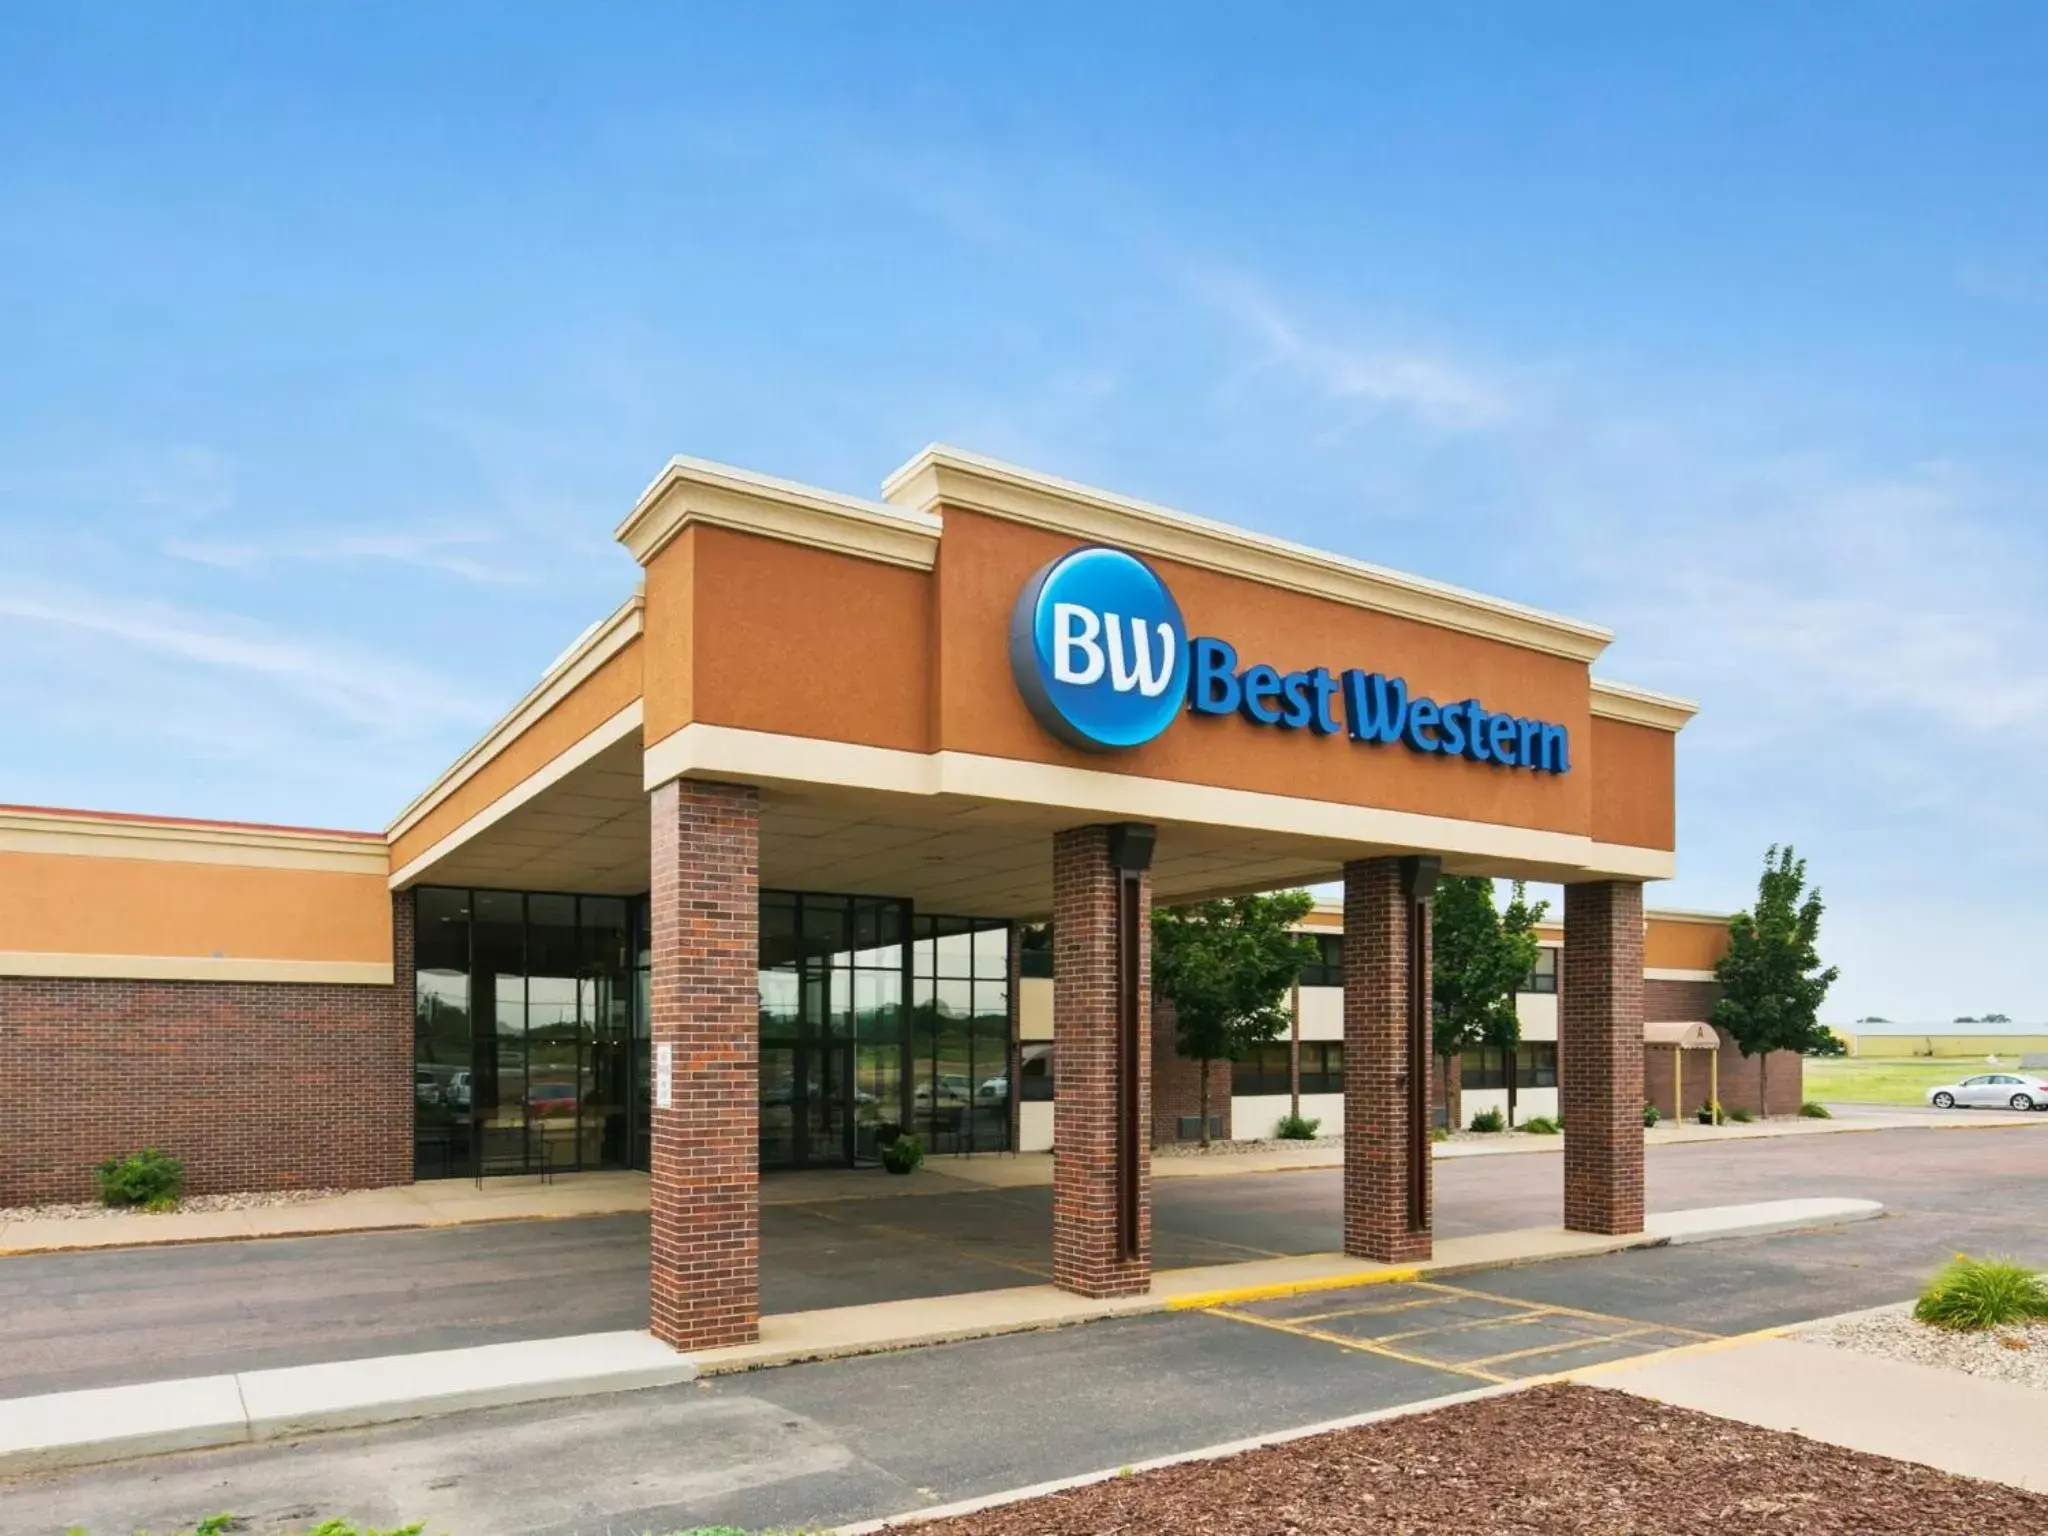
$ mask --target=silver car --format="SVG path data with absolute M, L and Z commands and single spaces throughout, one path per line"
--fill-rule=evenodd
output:
M 1954 1084 L 1935 1087 L 1927 1090 L 1926 1101 L 1935 1108 L 1945 1109 L 1959 1107 L 2006 1107 L 2022 1111 L 2048 1111 L 2048 1077 L 2038 1073 L 2021 1074 L 2006 1072 L 1974 1075 Z

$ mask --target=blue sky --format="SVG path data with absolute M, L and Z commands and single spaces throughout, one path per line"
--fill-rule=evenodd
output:
M 13 4 L 0 19 L 0 800 L 380 827 L 635 578 L 609 530 L 666 456 L 683 451 L 865 494 L 923 442 L 940 440 L 1611 625 L 1621 635 L 1599 670 L 1704 704 L 1681 746 L 1681 875 L 1651 900 L 1720 910 L 1747 902 L 1766 843 L 1794 840 L 1829 895 L 1836 1016 L 2046 1015 L 2048 512 L 2048 121 L 2038 97 L 2048 12 L 2033 6 L 784 7 Z

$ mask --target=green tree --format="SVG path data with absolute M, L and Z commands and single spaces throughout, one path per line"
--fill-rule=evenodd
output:
M 1283 1003 L 1301 966 L 1318 957 L 1313 942 L 1292 929 L 1313 908 L 1313 898 L 1304 890 L 1231 898 L 1154 911 L 1152 923 L 1152 977 L 1155 996 L 1171 1005 L 1175 1019 L 1177 1053 L 1200 1064 L 1200 1141 L 1208 1146 L 1212 1062 L 1240 1059 L 1251 1046 L 1277 1038 L 1290 1021 Z
M 1772 846 L 1767 852 L 1754 908 L 1730 919 L 1731 948 L 1716 965 L 1716 976 L 1723 993 L 1712 1012 L 1711 1022 L 1730 1034 L 1743 1056 L 1760 1056 L 1760 1097 L 1768 1104 L 1768 1055 L 1777 1050 L 1812 1053 L 1824 1031 L 1817 1021 L 1817 1011 L 1840 971 L 1821 965 L 1816 944 L 1824 907 L 1820 890 L 1806 891 L 1806 865 L 1790 846 Z
M 1534 967 L 1541 947 L 1534 929 L 1547 911 L 1547 902 L 1529 902 L 1523 883 L 1515 882 L 1506 909 L 1496 908 L 1495 883 L 1490 877 L 1445 877 L 1438 882 L 1432 902 L 1433 1049 L 1444 1084 L 1444 1103 L 1453 1125 L 1459 1120 L 1458 1101 L 1450 1073 L 1450 1058 L 1481 1046 L 1511 1053 L 1520 1041 L 1516 993 Z M 1513 1071 L 1509 1065 L 1510 1115 L 1512 1119 Z
M 1841 1037 L 1828 1027 L 1822 1026 L 1818 1030 L 1809 1054 L 1818 1057 L 1843 1057 L 1847 1055 L 1846 1047 Z

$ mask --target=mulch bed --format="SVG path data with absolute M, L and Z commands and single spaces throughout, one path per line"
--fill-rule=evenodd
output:
M 1189 1463 L 912 1528 L 918 1536 L 1337 1536 L 1407 1532 L 1471 1536 L 1527 1536 L 1531 1533 L 1699 1533 L 1710 1536 L 1834 1533 L 1981 1536 L 1991 1532 L 2048 1532 L 2048 1498 L 1593 1388 L 1552 1385 L 1267 1448 L 1218 1461 Z

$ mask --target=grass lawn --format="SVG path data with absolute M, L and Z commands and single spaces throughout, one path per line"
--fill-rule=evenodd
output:
M 1922 1104 L 1926 1089 L 1989 1070 L 1979 1058 L 1837 1058 L 1808 1058 L 1804 1063 L 1804 1092 L 1807 1099 L 1853 1103 Z

